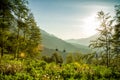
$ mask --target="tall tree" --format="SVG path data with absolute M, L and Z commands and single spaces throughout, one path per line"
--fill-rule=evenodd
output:
M 2 57 L 5 51 L 6 51 L 10 53 L 14 53 L 14 58 L 17 58 L 19 53 L 25 52 L 26 53 L 39 53 L 40 51 L 39 52 L 40 44 L 40 30 L 36 23 L 32 14 L 28 8 L 27 6 L 28 2 L 27 0 L 0 0 L 0 37 L 1 35 L 0 40 L 0 53 Z
M 0 39 L 1 37 L 0 41 L 1 39 L 0 43 L 0 47 L 1 53 L 0 51 L 1 55 L 1 58 L 3 56 L 5 49 L 6 42 L 8 37 L 9 31 L 12 21 L 15 21 L 13 20 L 14 18 L 14 17 L 12 13 L 13 13 L 14 8 L 12 4 L 13 1 L 7 0 L 0 0 L 0 37 L 1 35 Z
M 116 5 L 115 8 L 116 14 L 115 18 L 116 22 L 116 26 L 115 24 L 114 29 L 113 41 L 114 53 L 118 55 L 120 55 L 120 5 Z
M 112 43 L 113 48 L 113 52 L 115 55 L 115 60 L 118 60 L 114 62 L 116 63 L 116 65 L 120 65 L 120 5 L 116 5 L 115 8 L 116 15 L 115 18 L 116 23 L 114 27 L 114 31 L 113 40 L 113 45 Z M 119 67 L 120 66 L 118 66 L 118 67 Z
M 90 47 L 94 48 L 98 48 L 102 50 L 103 51 L 101 52 L 106 54 L 106 62 L 107 66 L 109 66 L 110 60 L 110 54 L 111 48 L 110 50 L 111 46 L 111 44 L 112 32 L 111 34 L 112 30 L 112 26 L 111 26 L 113 22 L 113 20 L 110 20 L 111 15 L 110 17 L 109 13 L 105 14 L 103 11 L 99 11 L 101 12 L 98 12 L 98 18 L 100 22 L 100 26 L 97 30 L 99 31 L 99 36 L 96 40 L 92 41 L 91 42 Z
M 34 53 L 32 54 L 30 55 L 34 55 L 33 54 L 36 55 L 36 53 L 39 53 L 40 51 L 41 35 L 40 30 L 35 21 L 32 13 L 30 13 L 27 21 L 28 24 L 27 24 L 29 28 L 28 33 L 28 40 L 27 44 L 28 48 L 27 51 L 30 53 Z
M 25 24 L 25 19 L 27 16 L 29 10 L 28 9 L 26 4 L 29 3 L 25 0 L 15 0 L 15 2 L 14 2 L 16 6 L 15 7 L 17 8 L 14 9 L 16 17 L 17 25 L 17 36 L 16 40 L 17 38 L 17 43 L 15 44 L 17 44 L 16 48 L 15 59 L 17 57 L 20 52 L 19 50 L 20 48 L 19 49 L 20 43 L 20 39 L 21 35 L 20 37 L 20 31 L 24 32 L 23 31 L 22 28 L 26 27 Z

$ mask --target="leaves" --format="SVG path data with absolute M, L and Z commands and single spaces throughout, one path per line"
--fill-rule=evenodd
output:
M 32 14 L 29 10 L 27 6 L 28 2 L 27 0 L 1 0 L 0 3 L 0 32 L 1 36 L 0 41 L 1 55 L 3 55 L 5 50 L 9 51 L 8 52 L 13 54 L 14 52 L 14 57 L 17 58 L 20 52 L 23 52 L 27 54 L 28 55 L 27 53 L 32 56 L 39 53 L 39 49 L 36 48 L 40 45 L 41 41 L 41 39 L 40 30 L 36 23 Z

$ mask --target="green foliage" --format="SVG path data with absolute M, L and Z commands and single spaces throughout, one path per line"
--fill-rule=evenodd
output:
M 2 62 L 1 61 L 0 68 L 0 73 L 7 74 L 7 75 L 11 74 L 15 74 L 17 72 L 21 72 L 23 69 L 23 64 L 19 61 L 14 61 L 16 60 L 12 61 L 8 61 L 4 62 L 6 61 Z
M 53 53 L 52 56 L 48 57 L 44 56 L 41 61 L 35 57 L 40 53 L 41 43 L 41 37 L 40 30 L 37 25 L 34 19 L 33 15 L 28 8 L 27 5 L 28 2 L 25 0 L 0 0 L 0 52 L 0 80 L 89 80 L 99 80 L 116 79 L 116 80 L 120 79 L 120 70 L 119 66 L 120 62 L 119 48 L 120 44 L 119 43 L 119 39 L 120 35 L 119 34 L 120 28 L 119 30 L 120 23 L 119 25 L 120 19 L 119 21 L 120 13 L 120 7 L 116 5 L 116 16 L 115 18 L 117 23 L 114 27 L 114 35 L 112 35 L 111 30 L 112 32 L 112 28 L 111 26 L 114 20 L 109 20 L 110 17 L 109 14 L 104 14 L 104 12 L 102 11 L 98 13 L 98 14 L 100 21 L 102 21 L 100 26 L 102 26 L 98 30 L 100 33 L 100 37 L 95 41 L 93 41 L 92 47 L 95 48 L 102 48 L 103 53 L 102 51 L 100 58 L 99 56 L 93 57 L 98 54 L 95 53 L 82 55 L 84 54 L 74 54 L 76 56 L 72 56 L 74 55 L 72 54 L 68 54 L 66 58 L 66 63 L 63 63 L 63 56 L 57 53 Z M 50 42 L 55 48 L 55 46 L 60 44 L 61 46 L 60 48 L 63 49 L 64 44 L 66 44 L 66 48 L 71 49 L 72 51 L 76 50 L 79 51 L 79 48 L 75 48 L 80 45 L 74 45 L 74 46 L 70 44 L 58 39 L 51 35 L 49 40 Z M 54 43 L 55 44 L 52 44 L 52 40 L 51 37 L 55 39 L 55 41 L 59 43 L 59 44 Z M 107 67 L 103 64 L 107 62 Z M 45 39 L 49 38 L 45 36 L 44 40 Z M 67 52 L 63 50 L 64 54 Z M 52 46 L 50 45 L 49 44 L 48 48 Z M 5 55 L 6 52 L 9 55 Z M 111 50 L 113 54 L 109 54 L 111 53 Z M 116 55 L 114 57 L 114 54 L 118 54 Z M 97 62 L 97 65 L 94 64 Z M 110 56 L 113 55 L 113 57 Z
M 63 59 L 61 55 L 57 53 L 53 53 L 53 56 L 52 54 L 51 59 L 55 62 L 57 63 L 55 64 L 62 64 L 63 63 Z
M 111 67 L 115 70 L 120 71 L 119 67 L 118 67 L 120 64 L 120 5 L 116 5 L 115 7 L 115 11 L 116 15 L 115 15 L 114 19 L 111 19 L 111 15 L 110 17 L 108 12 L 106 15 L 103 11 L 98 12 L 98 17 L 100 21 L 100 27 L 98 29 L 99 33 L 100 33 L 98 38 L 96 40 L 92 41 L 91 40 L 92 44 L 90 44 L 90 47 L 94 49 L 96 48 L 100 50 L 101 51 L 97 51 L 96 54 L 98 54 L 99 52 L 99 54 L 96 59 L 97 63 L 98 62 L 97 64 L 101 65 L 105 65 L 105 63 L 107 67 Z
M 103 11 L 99 11 L 101 12 L 98 12 L 98 18 L 101 23 L 100 22 L 100 26 L 97 30 L 99 31 L 99 37 L 95 40 L 90 42 L 92 42 L 90 45 L 91 48 L 96 49 L 94 48 L 102 49 L 102 51 L 105 55 L 106 53 L 106 62 L 107 60 L 106 65 L 109 66 L 110 58 L 109 54 L 110 56 L 111 46 L 112 32 L 112 24 L 113 20 L 110 20 L 111 17 L 108 12 L 106 15 Z
M 120 63 L 120 5 L 116 5 L 115 8 L 116 15 L 115 18 L 116 23 L 114 27 L 114 31 L 112 43 L 113 48 L 112 52 L 114 53 L 114 58 L 115 56 L 114 63 L 115 61 L 114 66 L 116 66 L 117 67 L 120 72 L 120 70 L 118 66 L 120 65 L 119 61 Z
M 89 79 L 90 80 L 103 79 L 107 80 L 108 79 L 119 79 L 120 77 L 119 78 L 120 73 L 119 72 L 112 69 L 113 68 L 108 68 L 105 66 L 96 66 L 88 64 L 84 64 L 84 63 L 81 64 L 77 62 L 73 62 L 68 64 L 61 64 L 61 67 L 60 65 L 53 62 L 51 63 L 47 63 L 44 61 L 36 59 L 26 58 L 28 59 L 14 60 L 10 60 L 9 55 L 6 60 L 2 60 L 0 64 L 0 76 L 1 80 L 12 80 L 10 79 L 17 80 L 25 80 L 27 79 L 34 80 L 32 79 L 37 80 L 57 80 L 55 79 L 62 80 L 71 80 L 75 79 L 76 80 L 76 79 L 81 80 L 85 80 Z
M 71 53 L 67 55 L 66 59 L 66 63 L 70 63 L 74 62 L 74 59 L 72 54 Z
M 32 14 L 28 8 L 27 6 L 28 2 L 25 0 L 0 0 L 0 6 L 1 4 L 0 11 L 0 37 L 1 35 L 0 40 L 0 56 L 2 57 L 4 53 L 10 54 L 14 54 L 14 58 L 18 58 L 21 53 L 25 53 L 25 55 L 29 55 L 26 57 L 30 56 L 28 57 L 33 57 L 40 53 L 40 47 L 41 41 L 40 30 L 36 23 Z
M 53 56 L 42 56 L 42 60 L 46 61 L 48 63 L 55 62 L 57 64 L 62 64 L 63 63 L 63 59 L 61 55 L 62 54 L 60 54 L 56 52 L 51 55 Z

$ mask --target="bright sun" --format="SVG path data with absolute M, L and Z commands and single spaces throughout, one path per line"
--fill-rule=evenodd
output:
M 83 21 L 84 25 L 83 23 L 83 30 L 85 33 L 86 37 L 94 35 L 96 32 L 97 34 L 97 30 L 95 30 L 99 27 L 99 23 L 97 19 L 96 15 L 91 15 L 91 16 L 84 18 Z

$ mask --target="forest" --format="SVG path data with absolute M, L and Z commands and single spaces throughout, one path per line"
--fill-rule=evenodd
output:
M 67 53 L 65 57 L 58 49 L 55 49 L 53 53 L 51 55 L 47 56 L 46 55 L 42 56 L 41 54 L 44 49 L 45 49 L 42 43 L 41 30 L 39 26 L 38 26 L 36 22 L 33 14 L 29 8 L 28 5 L 29 4 L 27 0 L 0 0 L 0 80 L 119 80 L 120 78 L 120 5 L 115 5 L 114 10 L 115 8 L 115 16 L 112 16 L 108 13 L 103 12 L 105 11 L 100 11 L 97 13 L 97 17 L 100 23 L 100 27 L 97 29 L 99 33 L 99 36 L 95 40 L 91 40 L 90 43 L 89 48 L 93 51 L 86 54 L 79 52 L 69 53 L 69 51 L 63 50 L 64 54 Z

